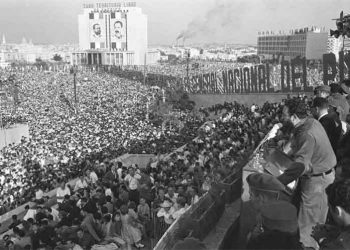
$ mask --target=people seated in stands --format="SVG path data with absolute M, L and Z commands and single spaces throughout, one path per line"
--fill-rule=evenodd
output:
M 57 187 L 58 216 L 53 208 L 28 209 L 23 223 L 25 235 L 31 237 L 32 249 L 55 247 L 60 245 L 85 248 L 94 246 L 101 249 L 107 248 L 107 244 L 122 245 L 114 237 L 119 237 L 129 246 L 142 247 L 143 231 L 148 231 L 146 223 L 149 217 L 156 226 L 150 234 L 158 239 L 162 236 L 170 224 L 187 211 L 187 206 L 194 204 L 207 191 L 212 196 L 211 187 L 224 181 L 227 176 L 243 166 L 251 153 L 267 131 L 276 123 L 280 122 L 281 104 L 267 103 L 251 112 L 249 108 L 236 102 L 220 104 L 204 109 L 205 114 L 227 112 L 222 117 L 201 128 L 206 118 L 188 111 L 177 112 L 179 119 L 184 125 L 183 129 L 162 128 L 163 117 L 159 117 L 152 120 L 146 120 L 146 106 L 149 98 L 154 106 L 159 99 L 157 94 L 147 86 L 143 86 L 134 81 L 122 79 L 108 74 L 83 72 L 92 82 L 82 84 L 78 112 L 73 109 L 69 99 L 71 88 L 66 83 L 70 75 L 45 74 L 41 72 L 29 72 L 18 75 L 25 89 L 32 94 L 19 106 L 18 116 L 26 119 L 30 127 L 31 139 L 25 139 L 16 145 L 10 145 L 0 151 L 0 200 L 4 212 L 32 200 L 38 187 L 45 193 Z M 289 200 L 284 184 L 289 184 L 290 178 L 269 179 L 264 176 L 253 177 L 248 181 L 252 187 L 253 199 L 270 200 Z M 143 170 L 133 164 L 125 165 L 118 161 L 118 157 L 126 153 L 150 153 L 158 156 Z M 53 103 L 57 96 L 57 88 L 53 88 L 51 82 L 52 77 L 57 77 L 57 84 L 64 95 L 64 100 Z M 66 182 L 80 177 L 72 191 Z M 183 149 L 166 158 L 166 155 L 184 145 Z M 158 223 L 166 224 L 164 228 L 157 227 Z M 347 156 L 346 150 L 342 155 Z

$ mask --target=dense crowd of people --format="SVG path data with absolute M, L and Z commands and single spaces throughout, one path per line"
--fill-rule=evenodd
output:
M 14 235 L 5 237 L 5 244 L 37 248 L 57 248 L 78 245 L 85 248 L 114 247 L 122 245 L 144 247 L 139 240 L 152 236 L 162 229 L 156 228 L 150 223 L 151 213 L 168 226 L 210 189 L 213 183 L 221 181 L 244 161 L 263 136 L 264 120 L 275 121 L 274 106 L 266 109 L 266 118 L 262 119 L 248 108 L 236 103 L 225 103 L 220 109 L 225 111 L 223 117 L 198 129 L 204 120 L 184 115 L 183 119 L 187 128 L 180 131 L 177 137 L 171 134 L 177 132 L 169 131 L 169 135 L 153 139 L 148 131 L 158 131 L 144 119 L 145 106 L 142 113 L 142 98 L 137 96 L 137 87 L 148 93 L 142 86 L 136 87 L 129 82 L 123 83 L 104 74 L 90 75 L 91 80 L 88 84 L 79 86 L 79 108 L 71 107 L 66 103 L 55 99 L 55 95 L 62 95 L 58 89 L 65 91 L 64 95 L 69 95 L 67 82 L 57 86 L 57 78 L 50 82 L 44 82 L 53 76 L 42 72 L 35 72 L 31 77 L 32 81 L 22 83 L 27 95 L 22 101 L 18 110 L 19 115 L 26 118 L 31 127 L 32 139 L 23 139 L 20 144 L 10 145 L 2 150 L 2 192 L 5 203 L 14 203 L 32 198 L 39 205 L 34 209 L 27 207 L 27 214 L 22 222 L 23 227 L 19 227 L 15 215 L 12 227 Z M 159 155 L 156 161 L 150 163 L 146 169 L 141 169 L 136 166 L 125 166 L 115 160 L 121 153 L 134 150 L 140 145 L 141 152 L 164 153 L 173 151 L 178 145 L 175 140 L 179 138 L 178 144 L 188 144 L 180 151 L 176 151 L 166 158 Z M 57 186 L 58 209 L 40 206 L 46 202 L 45 192 Z M 67 185 L 67 180 L 79 176 L 74 186 Z M 204 117 L 214 110 L 203 110 Z M 160 150 L 164 144 L 168 147 L 165 151 Z M 132 143 L 133 140 L 141 143 Z M 158 147 L 156 143 L 163 144 Z
M 104 73 L 83 72 L 78 80 L 78 104 L 75 106 L 73 91 L 73 78 L 70 74 L 51 72 L 34 71 L 15 74 L 20 85 L 20 102 L 15 113 L 10 110 L 3 115 L 3 125 L 8 127 L 11 123 L 27 121 L 30 131 L 30 138 L 23 138 L 19 144 L 11 144 L 1 150 L 0 158 L 1 192 L 1 214 L 31 199 L 34 195 L 34 190 L 39 187 L 45 192 L 54 188 L 59 178 L 71 179 L 77 177 L 81 170 L 86 167 L 88 161 L 94 162 L 115 158 L 125 153 L 137 153 L 164 154 L 181 146 L 196 136 L 196 131 L 203 121 L 199 118 L 183 111 L 178 118 L 183 124 L 181 131 L 175 125 L 170 128 L 146 119 L 147 111 L 151 113 L 151 108 L 158 100 L 160 94 L 150 88 L 128 80 L 122 80 Z M 9 75 L 14 73 L 2 72 Z
M 230 174 L 238 170 L 245 164 L 248 157 L 270 130 L 278 135 L 268 144 L 290 154 L 295 163 L 278 177 L 260 173 L 250 176 L 247 180 L 251 189 L 252 200 L 259 200 L 259 215 L 264 219 L 249 236 L 248 249 L 274 248 L 281 249 L 332 249 L 327 246 L 348 247 L 341 239 L 350 239 L 346 228 L 349 224 L 348 191 L 350 139 L 349 124 L 348 82 L 317 87 L 313 98 L 302 96 L 277 103 L 266 103 L 260 107 L 256 105 L 248 107 L 235 102 L 220 104 L 198 110 L 203 115 L 194 115 L 188 112 L 180 112 L 179 118 L 184 125 L 180 128 L 165 128 L 148 117 L 149 107 L 163 101 L 162 93 L 134 81 L 122 79 L 100 72 L 84 72 L 78 85 L 78 103 L 74 102 L 71 80 L 72 76 L 62 73 L 36 71 L 29 73 L 16 75 L 21 83 L 21 98 L 15 114 L 7 114 L 8 125 L 17 121 L 25 121 L 29 124 L 31 139 L 23 138 L 19 144 L 9 145 L 0 151 L 1 208 L 3 213 L 29 200 L 34 201 L 37 205 L 33 207 L 26 206 L 26 216 L 21 221 L 16 214 L 12 218 L 11 231 L 4 236 L 0 244 L 10 249 L 92 249 L 143 248 L 150 238 L 156 238 L 160 235 L 217 183 L 221 182 Z M 125 153 L 149 153 L 157 155 L 144 169 L 136 165 L 126 166 L 116 158 Z M 46 192 L 57 187 L 56 196 L 58 206 L 48 207 Z M 297 181 L 297 190 L 292 200 L 284 195 L 291 181 Z M 329 206 L 333 225 L 325 225 Z M 219 115 L 219 119 L 206 122 L 210 114 Z M 282 199 L 271 198 L 271 191 Z M 67 181 L 79 177 L 71 186 Z M 285 222 L 282 226 L 274 224 L 279 220 Z M 280 129 L 278 133 L 274 131 L 277 125 Z M 268 189 L 269 195 L 263 192 Z

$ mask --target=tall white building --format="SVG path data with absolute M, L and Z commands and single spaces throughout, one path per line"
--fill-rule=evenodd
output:
M 80 51 L 72 54 L 72 64 L 77 65 L 143 65 L 145 60 L 148 45 L 147 30 L 147 16 L 143 14 L 141 8 L 137 7 L 135 2 L 111 2 L 107 3 L 83 4 L 83 13 L 78 16 L 79 30 L 79 43 Z

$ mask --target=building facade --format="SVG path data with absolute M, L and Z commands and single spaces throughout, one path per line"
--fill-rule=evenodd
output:
M 273 34 L 272 32 L 260 33 L 257 40 L 257 52 L 259 56 L 263 56 L 268 59 L 274 56 L 284 56 L 287 61 L 298 56 L 304 57 L 308 60 L 321 60 L 323 55 L 328 52 L 327 51 L 328 33 L 319 29 L 314 29 L 310 30 L 307 28 L 299 30 L 293 31 L 288 34 Z
M 136 3 L 131 2 L 109 3 L 83 4 L 83 13 L 78 16 L 79 30 L 79 47 L 80 51 L 72 53 L 72 64 L 77 65 L 81 64 L 86 65 L 143 65 L 144 63 L 148 45 L 147 30 L 147 16 L 143 14 L 141 8 L 136 7 Z

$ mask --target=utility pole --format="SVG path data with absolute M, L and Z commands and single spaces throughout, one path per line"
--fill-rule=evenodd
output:
M 78 112 L 78 108 L 77 95 L 76 77 L 77 71 L 77 67 L 74 65 L 71 70 L 71 72 L 73 75 L 73 79 L 74 93 L 75 109 L 76 113 Z
M 187 64 L 186 71 L 187 81 L 189 78 L 189 69 L 190 55 L 190 50 L 188 50 L 186 51 L 187 59 Z

